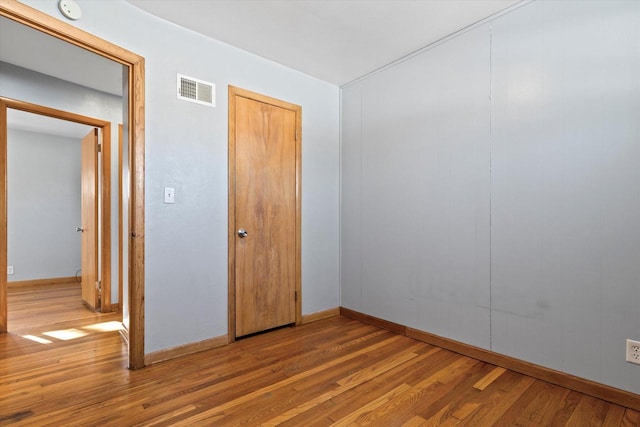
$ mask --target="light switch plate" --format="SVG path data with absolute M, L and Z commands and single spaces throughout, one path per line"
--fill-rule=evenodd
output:
M 164 203 L 167 204 L 174 204 L 175 202 L 175 189 L 171 187 L 165 187 L 164 190 Z
M 7 269 L 7 274 L 9 275 L 13 275 L 14 273 L 14 266 L 8 266 Z

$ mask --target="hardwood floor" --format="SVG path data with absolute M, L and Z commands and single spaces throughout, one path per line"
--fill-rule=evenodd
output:
M 61 284 L 8 288 L 8 321 L 10 330 L 17 332 L 28 330 L 46 329 L 56 325 L 63 327 L 70 324 L 80 326 L 100 322 L 115 320 L 120 320 L 120 315 L 111 313 L 103 314 L 93 312 L 86 308 L 81 300 L 81 291 L 79 283 L 65 283 Z
M 326 426 L 333 425 L 414 426 L 447 425 L 489 426 L 640 426 L 640 413 L 488 364 L 349 319 L 338 317 L 294 328 L 286 328 L 241 340 L 231 345 L 158 364 L 136 371 L 127 371 L 125 348 L 117 331 L 98 326 L 112 326 L 115 314 L 98 315 L 79 310 L 73 289 L 63 291 L 58 289 L 31 295 L 26 291 L 9 290 L 10 334 L 0 335 L 0 425 L 108 426 L 195 425 L 235 426 L 244 425 Z M 51 317 L 44 305 L 76 314 Z

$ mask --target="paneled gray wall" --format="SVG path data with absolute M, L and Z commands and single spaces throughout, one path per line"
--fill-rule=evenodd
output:
M 343 305 L 372 314 L 484 347 L 489 346 L 489 115 L 489 35 L 487 31 L 475 31 L 370 78 L 343 91 L 343 198 L 342 213 L 343 245 Z
M 492 347 L 496 351 L 640 393 L 640 367 L 624 363 L 625 338 L 640 339 L 640 228 L 638 224 L 640 208 L 640 2 L 581 2 L 543 2 L 526 7 L 494 22 L 492 52 L 492 280 L 493 302 Z
M 383 318 L 637 393 L 640 389 L 640 367 L 624 362 L 625 338 L 640 339 L 640 228 L 638 224 L 640 201 L 640 1 L 555 2 L 537 0 L 342 90 L 342 305 Z
M 52 135 L 8 129 L 8 229 L 8 264 L 14 266 L 15 274 L 7 277 L 10 282 L 14 281 L 66 277 L 74 276 L 81 267 L 81 248 L 80 233 L 75 233 L 75 227 L 81 224 L 81 209 L 80 140 Z

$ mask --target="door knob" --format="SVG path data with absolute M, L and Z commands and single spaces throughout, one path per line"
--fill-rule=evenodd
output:
M 76 227 L 76 232 L 83 232 L 86 230 L 82 227 Z
M 240 238 L 243 238 L 247 236 L 248 234 L 248 232 L 242 228 L 238 230 L 237 233 Z

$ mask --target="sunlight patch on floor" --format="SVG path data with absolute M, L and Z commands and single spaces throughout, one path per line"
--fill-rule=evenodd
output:
M 83 331 L 73 328 L 68 329 L 53 331 L 44 332 L 42 334 L 50 337 L 65 341 L 71 340 L 83 337 L 89 334 L 87 332 Z
M 108 321 L 80 327 L 42 332 L 38 333 L 38 335 L 43 335 L 56 340 L 67 341 L 84 337 L 93 333 L 103 333 L 120 331 L 124 329 L 122 322 L 116 321 Z M 23 338 L 42 344 L 52 344 L 53 341 L 43 337 L 32 334 L 27 334 L 23 335 L 19 335 Z
M 22 338 L 28 339 L 41 344 L 50 344 L 53 342 L 52 341 L 39 337 L 32 335 L 21 335 Z
M 123 326 L 121 322 L 115 321 L 109 322 L 104 322 L 96 324 L 83 327 L 83 329 L 100 332 L 110 332 L 122 330 Z

